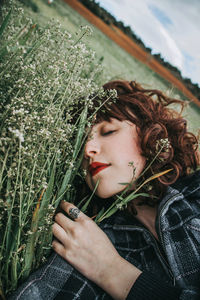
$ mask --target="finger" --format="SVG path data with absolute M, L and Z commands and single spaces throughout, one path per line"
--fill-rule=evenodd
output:
M 53 234 L 56 238 L 57 239 L 64 245 L 66 245 L 67 244 L 68 236 L 66 232 L 61 226 L 56 223 L 54 223 L 52 227 L 52 230 Z
M 66 232 L 71 229 L 74 225 L 74 222 L 62 213 L 57 213 L 55 217 L 55 222 L 61 226 Z
M 62 244 L 55 240 L 53 240 L 52 245 L 52 247 L 56 253 L 57 253 L 61 256 L 62 256 L 63 258 L 65 249 L 64 246 Z
M 88 218 L 85 214 L 81 212 L 78 208 L 71 203 L 64 201 L 62 201 L 61 204 L 61 208 L 75 221 L 80 221 L 86 218 Z

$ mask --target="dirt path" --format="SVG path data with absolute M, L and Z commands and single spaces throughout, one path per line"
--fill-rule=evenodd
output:
M 96 16 L 82 4 L 76 0 L 62 0 L 74 8 L 81 15 L 91 23 L 99 29 L 122 48 L 130 54 L 148 66 L 162 77 L 173 84 L 176 87 L 186 96 L 200 107 L 200 102 L 184 85 L 184 84 L 171 74 L 169 70 L 168 70 L 157 61 L 148 53 L 139 46 L 130 38 L 126 35 L 118 28 L 112 25 L 112 27 L 104 23 L 101 19 Z

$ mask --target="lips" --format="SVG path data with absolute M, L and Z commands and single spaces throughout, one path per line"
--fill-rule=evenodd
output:
M 97 173 L 110 166 L 112 164 L 106 164 L 98 162 L 93 162 L 89 167 L 89 171 L 92 177 L 93 176 L 97 174 Z

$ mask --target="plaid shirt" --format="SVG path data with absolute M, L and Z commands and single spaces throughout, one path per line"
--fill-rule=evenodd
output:
M 125 218 L 123 212 L 118 212 L 103 223 L 100 226 L 110 239 L 122 257 L 143 271 L 149 271 L 157 275 L 161 280 L 167 284 L 176 285 L 182 288 L 181 300 L 196 299 L 200 299 L 200 170 L 191 176 L 183 178 L 176 183 L 173 187 L 169 187 L 159 206 L 156 222 L 156 229 L 160 240 L 160 244 L 153 236 L 140 222 L 133 218 L 129 219 Z M 100 288 L 77 271 L 57 254 L 53 253 L 49 258 L 47 263 L 29 277 L 28 281 L 23 284 L 9 299 L 31 300 L 54 299 L 72 300 L 79 299 L 113 299 Z

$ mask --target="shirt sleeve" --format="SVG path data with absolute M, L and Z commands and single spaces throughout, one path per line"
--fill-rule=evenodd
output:
M 145 271 L 141 273 L 141 274 L 135 282 L 130 291 L 126 299 L 127 300 L 170 300 L 178 300 L 180 296 L 181 292 L 181 289 L 177 287 L 174 287 L 168 284 L 161 280 L 161 279 L 150 272 Z

